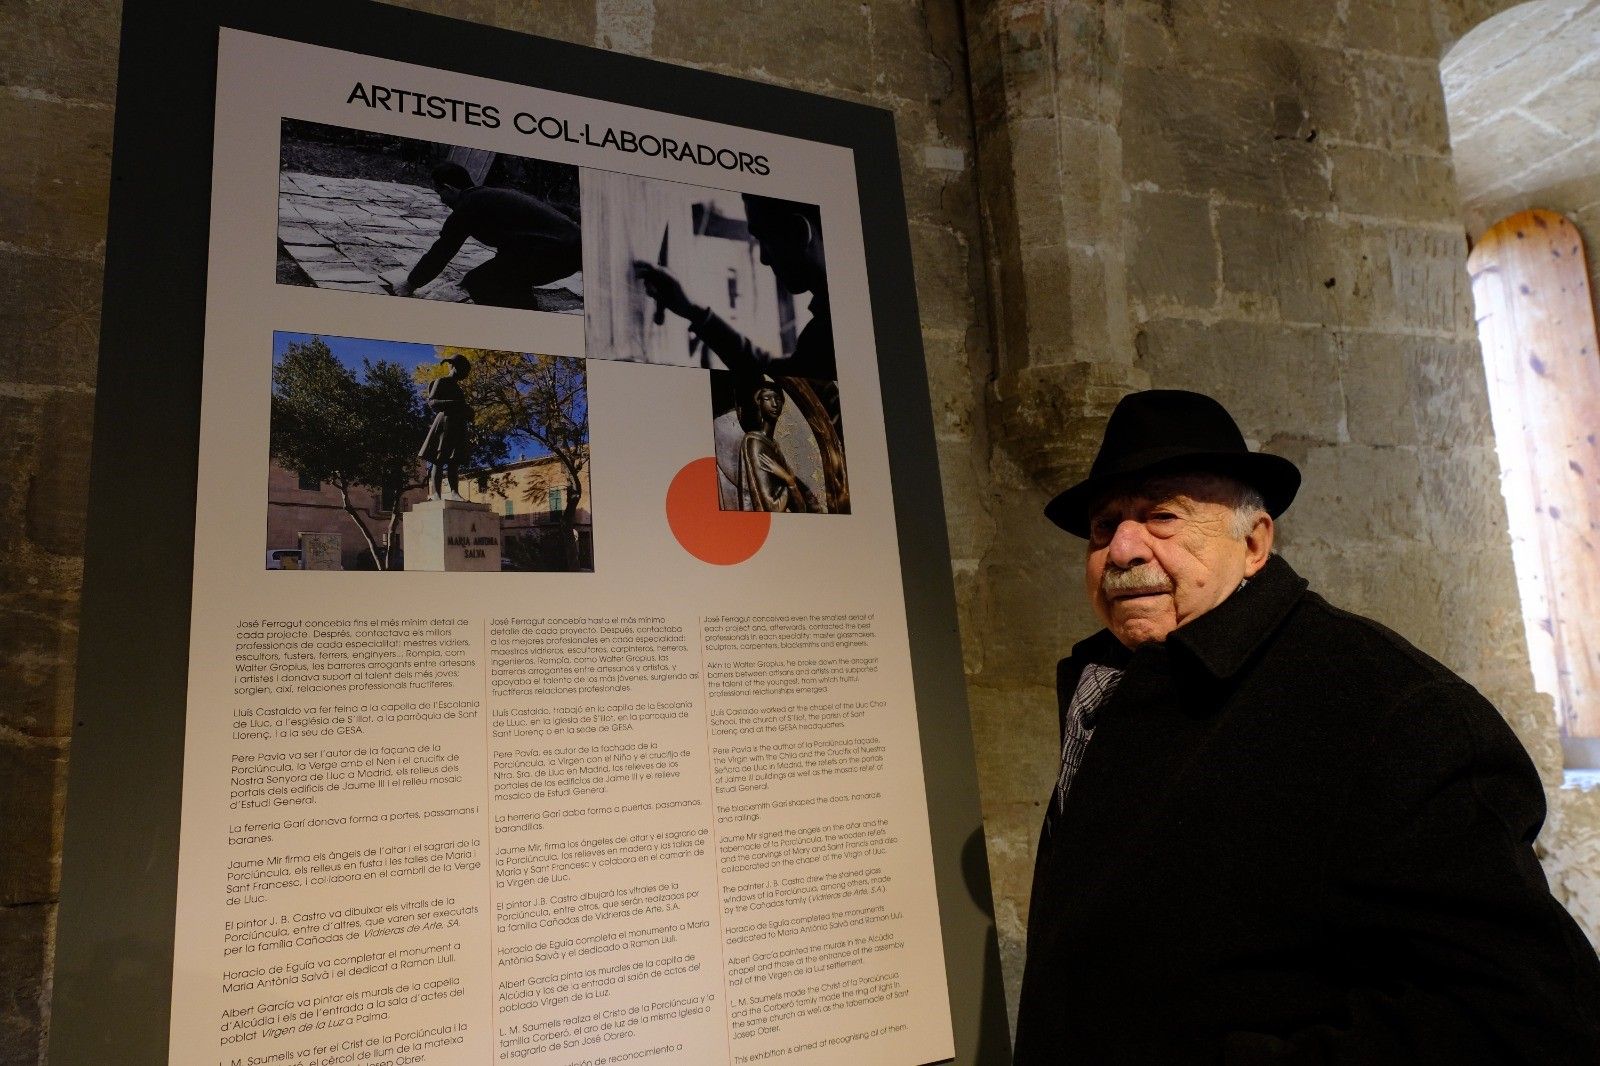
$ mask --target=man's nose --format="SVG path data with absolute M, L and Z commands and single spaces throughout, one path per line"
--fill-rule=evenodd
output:
M 1141 523 L 1130 519 L 1119 524 L 1109 544 L 1108 561 L 1120 569 L 1126 569 L 1149 562 L 1150 556 L 1148 538 Z

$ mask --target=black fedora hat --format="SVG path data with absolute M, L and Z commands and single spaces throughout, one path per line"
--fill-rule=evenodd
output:
M 1056 495 L 1045 508 L 1046 517 L 1072 535 L 1088 538 L 1089 509 L 1105 492 L 1116 485 L 1156 475 L 1199 472 L 1227 475 L 1261 493 L 1268 512 L 1275 518 L 1290 506 L 1302 479 L 1295 464 L 1279 456 L 1249 450 L 1232 416 L 1214 399 L 1199 393 L 1177 390 L 1150 390 L 1125 395 L 1109 418 L 1103 440 L 1087 478 Z

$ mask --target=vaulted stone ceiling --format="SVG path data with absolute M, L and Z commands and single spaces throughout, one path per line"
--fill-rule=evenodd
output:
M 1545 206 L 1572 213 L 1600 200 L 1600 0 L 1532 0 L 1501 13 L 1467 34 L 1444 58 L 1442 68 L 1456 173 L 1470 229 L 1475 235 L 1503 213 L 1521 206 Z

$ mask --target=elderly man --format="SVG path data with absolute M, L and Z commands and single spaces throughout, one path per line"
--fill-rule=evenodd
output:
M 1086 592 L 1104 627 L 1058 665 L 1063 759 L 1037 852 L 1016 1049 L 1017 1064 L 1491 1064 L 1600 1064 L 1600 961 L 1550 892 L 1531 848 L 1544 814 L 1542 790 L 1531 761 L 1493 707 L 1462 679 L 1379 624 L 1330 606 L 1272 550 L 1275 520 L 1292 502 L 1301 476 L 1287 459 L 1248 450 L 1233 420 L 1216 401 L 1194 393 L 1156 390 L 1126 397 L 1113 413 L 1089 477 L 1052 500 L 1046 515 L 1086 542 Z

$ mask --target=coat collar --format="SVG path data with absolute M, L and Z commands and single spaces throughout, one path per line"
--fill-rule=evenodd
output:
M 1210 611 L 1173 631 L 1166 643 L 1169 648 L 1179 648 L 1213 678 L 1223 682 L 1237 673 L 1283 622 L 1309 585 L 1280 556 L 1272 555 L 1263 568 L 1240 589 Z M 1132 654 L 1104 629 L 1073 646 L 1072 660 L 1125 667 Z
M 1272 555 L 1264 567 L 1240 589 L 1206 614 L 1173 631 L 1168 643 L 1183 649 L 1215 679 L 1226 680 L 1235 675 L 1277 629 L 1308 587 L 1308 583 L 1278 556 Z

